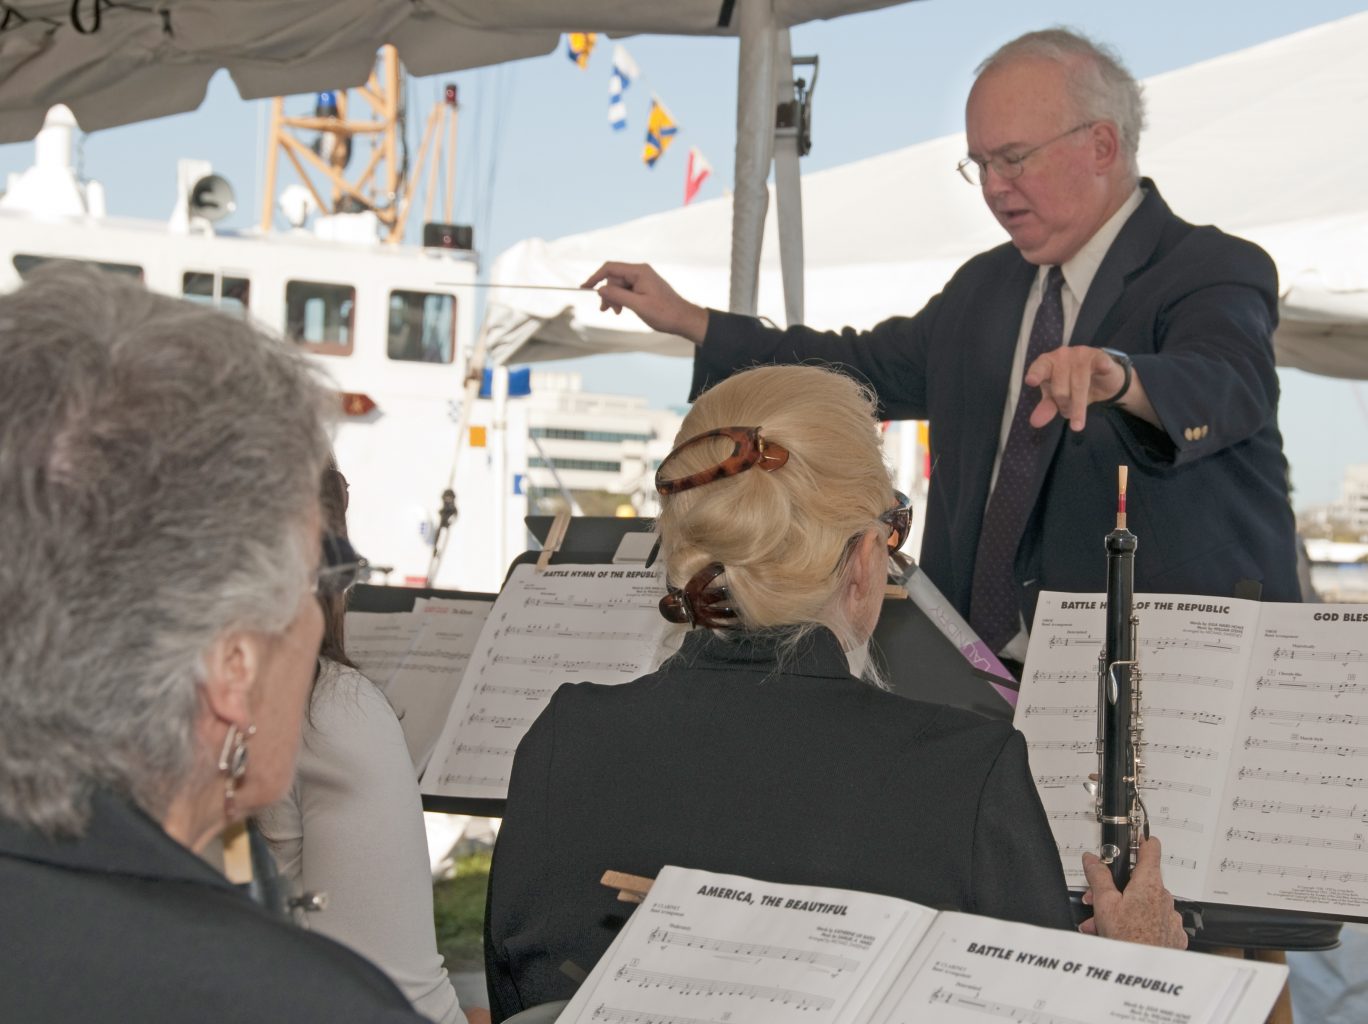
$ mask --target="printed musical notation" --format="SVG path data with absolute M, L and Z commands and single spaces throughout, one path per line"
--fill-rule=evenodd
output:
M 1351 681 L 1335 682 L 1308 680 L 1297 677 L 1270 675 L 1259 676 L 1255 685 L 1257 689 L 1280 689 L 1330 693 L 1337 697 L 1345 694 L 1368 695 L 1368 684 Z
M 1368 795 L 1368 680 L 1362 621 L 1348 608 L 1226 600 L 1210 605 L 1167 595 L 1136 595 L 1140 651 L 1141 783 L 1153 828 L 1179 863 L 1165 866 L 1165 884 L 1183 899 L 1368 917 L 1368 884 L 1352 880 L 1364 861 Z M 1102 634 L 1104 613 L 1099 596 L 1041 594 L 1015 720 L 1027 738 L 1033 771 L 1057 846 L 1095 850 L 1099 842 L 1094 802 L 1082 789 L 1096 739 L 1097 665 L 1100 649 L 1076 641 Z M 1235 863 L 1252 845 L 1261 850 L 1284 844 L 1308 868 L 1340 881 L 1329 895 L 1258 873 L 1218 869 L 1222 859 Z
M 1146 706 L 1143 711 L 1143 717 L 1164 718 L 1192 721 L 1205 725 L 1222 725 L 1227 717 L 1219 712 L 1195 709 L 1152 707 Z M 1039 715 L 1044 716 L 1061 716 L 1077 719 L 1081 718 L 1092 719 L 1096 717 L 1097 709 L 1095 705 L 1044 705 L 1030 704 L 1023 706 L 1022 714 L 1027 717 Z
M 1368 825 L 1368 804 L 1361 805 L 1357 804 L 1346 807 L 1328 804 L 1310 804 L 1271 800 L 1261 800 L 1236 797 L 1231 802 L 1232 810 L 1250 810 L 1265 814 L 1287 814 L 1305 816 L 1313 819 L 1330 818 L 1356 819 Z
M 659 572 L 635 568 L 561 565 L 539 572 L 532 564 L 516 566 L 492 607 L 443 728 L 421 788 L 432 795 L 497 799 L 504 797 L 516 745 L 562 684 L 589 681 L 604 684 L 624 683 L 649 672 L 669 652 L 666 638 L 680 631 L 660 616 L 657 605 L 664 588 Z
M 1217 751 L 1209 747 L 1187 744 L 1153 743 L 1146 743 L 1144 747 L 1145 753 L 1151 756 L 1156 755 L 1173 755 L 1189 760 L 1197 759 L 1204 760 L 1215 760 L 1218 756 Z
M 508 779 L 506 775 L 481 775 L 450 773 L 440 776 L 440 782 L 445 785 L 457 787 L 469 787 L 488 788 L 507 787 Z
M 1274 661 L 1285 660 L 1301 660 L 1345 664 L 1368 662 L 1368 653 L 1356 649 L 1346 650 L 1326 650 L 1287 648 L 1278 647 L 1273 653 Z
M 508 626 L 505 630 L 506 635 L 517 635 L 533 637 L 553 637 L 603 641 L 631 640 L 637 637 L 635 633 L 625 630 L 611 630 L 577 629 L 559 622 L 547 624 L 533 624 Z
M 600 1004 L 593 1012 L 591 1020 L 604 1022 L 608 1024 L 716 1024 L 712 1021 L 698 1018 L 688 1017 L 634 1010 L 627 1010 Z
M 1141 650 L 1156 653 L 1167 650 L 1200 650 L 1220 652 L 1233 652 L 1237 649 L 1234 644 L 1212 637 L 1197 637 L 1163 636 L 1147 637 L 1142 635 L 1139 640 Z
M 1143 684 L 1158 683 L 1171 683 L 1187 686 L 1202 686 L 1230 690 L 1234 685 L 1233 679 L 1228 678 L 1198 674 L 1156 671 L 1143 671 Z
M 616 980 L 643 988 L 661 988 L 679 995 L 722 996 L 739 997 L 750 1001 L 759 1000 L 778 1004 L 798 1010 L 809 1009 L 829 1010 L 835 1002 L 831 998 L 793 989 L 748 982 L 693 977 L 623 965 L 615 974 Z
M 1100 651 L 1103 643 L 1103 637 L 1099 635 L 1056 635 L 1049 638 L 1048 643 L 1051 648 L 1060 647 L 1081 646 Z
M 1244 745 L 1246 749 L 1269 749 L 1299 752 L 1332 754 L 1338 757 L 1359 757 L 1368 756 L 1368 748 L 1343 744 L 1334 744 L 1305 741 L 1279 740 L 1247 737 Z
M 474 689 L 477 694 L 500 694 L 508 696 L 531 698 L 544 698 L 547 694 L 547 686 L 514 686 L 489 683 L 482 683 Z
M 490 714 L 483 709 L 470 715 L 466 720 L 469 724 L 486 724 L 496 728 L 506 729 L 520 727 L 526 728 L 532 721 L 525 716 L 501 715 Z
M 1226 858 L 1220 862 L 1219 869 L 1223 872 L 1238 872 L 1247 874 L 1276 876 L 1282 878 L 1304 878 L 1310 880 L 1321 880 L 1345 882 L 1368 883 L 1368 872 L 1339 870 L 1313 867 L 1258 863 Z
M 1360 715 L 1344 713 L 1329 713 L 1290 709 L 1274 709 L 1256 706 L 1250 710 L 1250 719 L 1262 719 L 1272 721 L 1305 723 L 1312 722 L 1324 724 L 1361 725 L 1368 722 L 1368 715 Z
M 1160 790 L 1195 794 L 1204 797 L 1210 796 L 1212 791 L 1209 786 L 1176 779 L 1165 779 L 1152 777 L 1144 778 L 1141 788 L 1145 790 Z
M 1152 827 L 1166 831 L 1172 829 L 1179 829 L 1190 832 L 1201 833 L 1205 831 L 1205 824 L 1199 820 L 1188 818 L 1179 818 L 1163 815 L 1152 815 L 1149 820 Z
M 1292 770 L 1273 770 L 1242 767 L 1238 774 L 1240 779 L 1259 779 L 1303 785 L 1334 786 L 1342 786 L 1350 788 L 1368 788 L 1368 777 L 1311 773 Z
M 1044 740 L 1035 745 L 1035 749 L 1068 751 L 1079 753 L 1095 753 L 1096 747 L 1096 740 L 1076 740 L 1060 739 L 1058 740 Z
M 1104 1020 L 1118 1024 L 1252 1024 L 1265 1019 L 1283 984 L 1286 969 L 1139 945 L 1099 942 L 1085 935 L 949 911 L 940 912 L 898 899 L 859 892 L 791 885 L 667 866 L 558 1018 L 561 1024 L 753 1024 L 764 1022 L 823 1024 L 907 1024 L 994 1019 L 1021 1024 L 1086 1024 Z
M 750 958 L 780 960 L 811 965 L 828 969 L 834 972 L 853 971 L 859 967 L 859 962 L 849 957 L 826 953 L 814 950 L 764 944 L 740 942 L 702 936 L 669 928 L 655 928 L 650 933 L 647 941 L 665 946 L 671 945 L 717 953 Z
M 1343 840 L 1284 833 L 1262 832 L 1233 828 L 1226 830 L 1226 838 L 1242 840 L 1273 845 L 1291 845 L 1322 849 L 1361 851 L 1365 850 L 1365 841 L 1361 838 Z
M 944 1004 L 974 1011 L 981 1014 L 1029 1024 L 1089 1024 L 1079 1018 L 1064 1016 L 1051 1012 L 995 1001 L 938 987 L 931 995 L 929 1001 L 931 1005 Z
M 1066 684 L 1090 681 L 1095 681 L 1097 677 L 1096 671 L 1062 670 L 1060 671 L 1038 671 L 1033 674 L 1034 681 L 1041 683 L 1049 682 Z

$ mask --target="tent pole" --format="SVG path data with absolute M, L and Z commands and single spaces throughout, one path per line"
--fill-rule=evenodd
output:
M 737 132 L 735 163 L 731 262 L 730 311 L 755 315 L 763 230 L 768 204 L 767 182 L 773 144 L 776 23 L 772 0 L 738 0 L 740 46 L 738 61 Z
M 801 117 L 794 123 L 774 131 L 774 167 L 777 223 L 786 320 L 788 327 L 804 321 L 804 262 L 802 200 L 799 161 L 801 153 Z M 776 99 L 791 100 L 795 93 L 792 54 L 789 29 L 780 29 L 776 31 L 775 88 Z

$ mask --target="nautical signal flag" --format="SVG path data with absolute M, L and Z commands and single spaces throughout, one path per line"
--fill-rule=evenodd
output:
M 597 33 L 567 33 L 567 57 L 582 69 L 587 67 L 590 55 L 597 41 Z
M 664 153 L 672 141 L 678 130 L 676 123 L 670 114 L 657 98 L 653 97 L 648 119 L 645 142 L 642 155 L 643 161 L 651 168 Z
M 623 130 L 627 124 L 627 112 L 623 94 L 632 81 L 639 77 L 640 72 L 634 61 L 622 45 L 618 44 L 614 46 L 612 70 L 609 81 L 609 105 L 608 118 L 613 130 Z
M 697 147 L 690 148 L 687 160 L 684 205 L 688 204 L 696 195 L 704 181 L 713 170 L 712 166 L 706 158 Z

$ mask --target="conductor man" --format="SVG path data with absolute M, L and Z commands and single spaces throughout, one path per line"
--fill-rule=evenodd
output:
M 607 262 L 584 283 L 598 288 L 604 309 L 630 309 L 653 328 L 697 343 L 692 396 L 740 368 L 757 363 L 820 360 L 840 365 L 873 385 L 884 417 L 929 420 L 932 466 L 921 565 L 987 643 L 1007 660 L 1024 660 L 1026 632 L 1040 590 L 1103 591 L 1101 539 L 1113 520 L 1117 465 L 1132 466 L 1129 515 L 1145 549 L 1136 566 L 1136 590 L 1229 596 L 1242 581 L 1259 582 L 1264 600 L 1298 601 L 1294 531 L 1277 415 L 1279 391 L 1271 339 L 1277 319 L 1277 278 L 1271 259 L 1252 243 L 1181 220 L 1169 210 L 1153 181 L 1138 176 L 1137 147 L 1145 116 L 1140 86 L 1110 50 L 1068 30 L 1032 32 L 1004 45 L 980 66 L 966 105 L 967 151 L 958 170 L 981 194 L 1011 242 L 971 258 L 918 314 L 884 321 L 868 331 L 819 332 L 800 325 L 780 331 L 749 317 L 705 309 L 680 297 L 649 266 Z

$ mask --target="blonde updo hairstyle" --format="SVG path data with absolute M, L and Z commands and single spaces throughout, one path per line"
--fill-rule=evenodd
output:
M 818 624 L 830 627 L 847 649 L 862 642 L 845 619 L 838 597 L 849 577 L 848 541 L 868 528 L 891 506 L 893 490 L 878 433 L 871 391 L 843 373 L 815 366 L 765 366 L 739 373 L 703 393 L 684 420 L 675 444 L 722 427 L 759 427 L 762 438 L 789 451 L 787 463 L 771 472 L 759 467 L 663 498 L 658 528 L 669 585 L 682 588 L 701 568 L 718 561 L 727 570 L 718 582 L 727 586 L 741 626 L 752 631 L 794 628 L 801 633 Z M 675 479 L 712 467 L 732 453 L 734 441 L 721 437 L 699 441 L 669 459 L 664 476 Z

